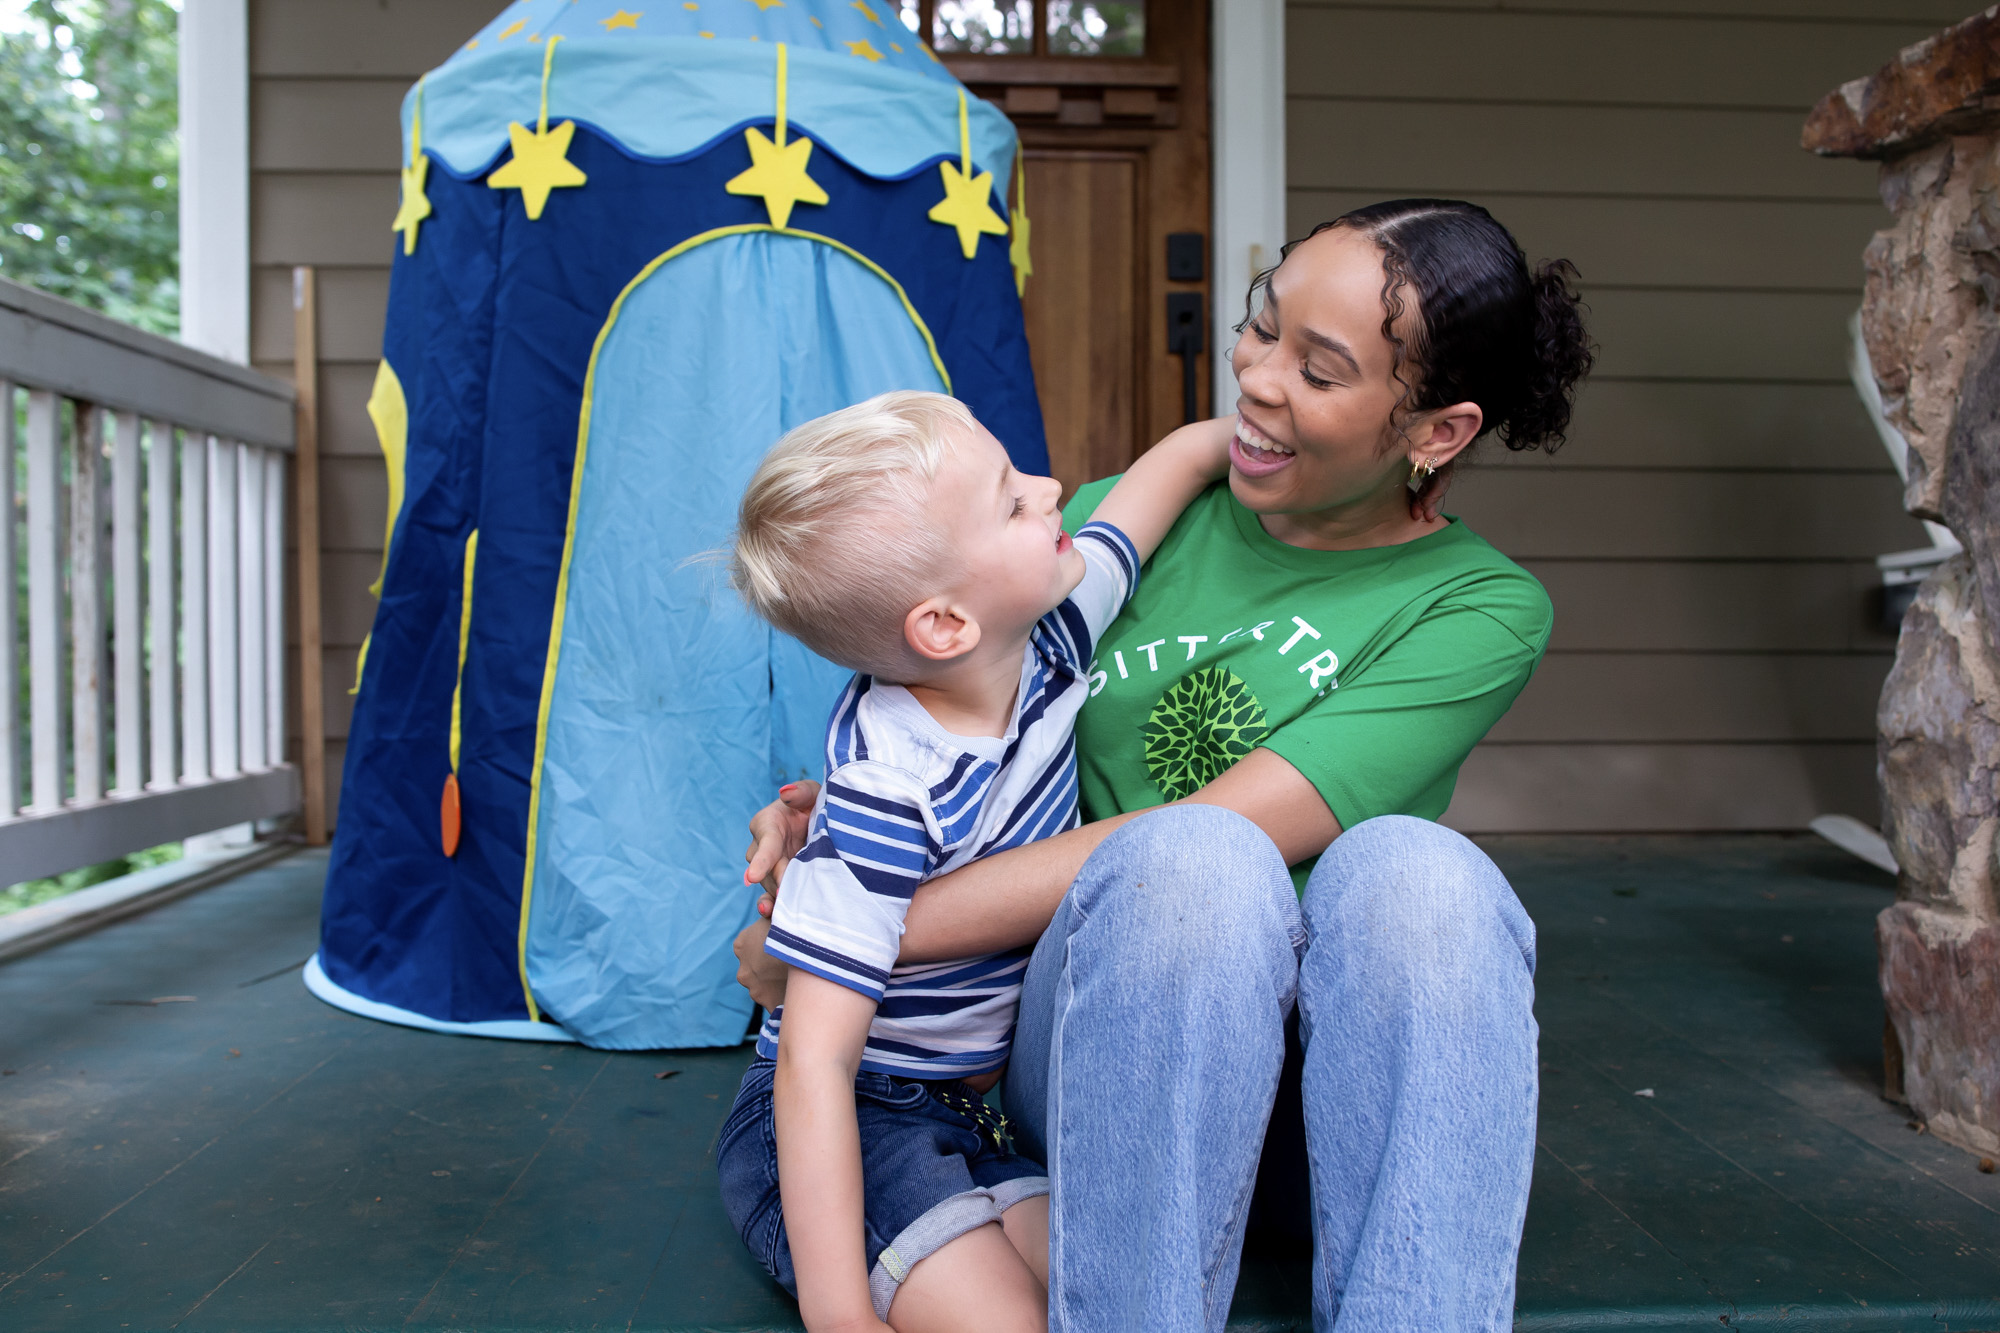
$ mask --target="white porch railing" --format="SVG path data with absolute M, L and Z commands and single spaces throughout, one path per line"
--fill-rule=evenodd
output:
M 8 281 L 0 280 L 0 587 L 8 599 L 0 607 L 0 885 L 55 873 L 182 837 L 298 809 L 298 775 L 284 760 L 285 462 L 295 439 L 293 386 L 198 352 Z

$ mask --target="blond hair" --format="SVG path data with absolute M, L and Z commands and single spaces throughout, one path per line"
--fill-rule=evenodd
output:
M 743 494 L 730 562 L 731 583 L 759 616 L 840 666 L 894 678 L 915 663 L 904 637 L 904 621 L 912 607 L 944 590 L 957 575 L 953 548 L 926 513 L 929 490 L 956 435 L 970 435 L 977 423 L 962 402 L 935 392 L 892 391 L 799 425 L 772 446 Z

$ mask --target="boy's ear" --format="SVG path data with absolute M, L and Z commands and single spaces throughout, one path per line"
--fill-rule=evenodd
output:
M 981 636 L 980 627 L 968 610 L 943 598 L 933 598 L 921 603 L 909 612 L 904 623 L 904 639 L 913 651 L 926 660 L 945 662 L 964 655 L 977 646 Z

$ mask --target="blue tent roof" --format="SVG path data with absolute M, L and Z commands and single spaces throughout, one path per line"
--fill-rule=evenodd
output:
M 463 178 L 484 172 L 508 146 L 507 124 L 536 122 L 547 41 L 561 38 L 548 88 L 550 122 L 572 119 L 594 128 L 638 158 L 665 160 L 700 152 L 719 139 L 775 117 L 775 44 L 785 42 L 789 54 L 788 113 L 792 126 L 864 173 L 882 179 L 904 177 L 933 162 L 960 156 L 959 84 L 884 4 L 817 5 L 751 0 L 632 0 L 649 8 L 625 11 L 609 0 L 519 0 L 410 93 L 402 109 L 406 161 L 421 93 L 423 149 Z M 966 99 L 974 164 L 1004 185 L 1011 173 L 1016 137 L 1005 115 L 979 98 Z

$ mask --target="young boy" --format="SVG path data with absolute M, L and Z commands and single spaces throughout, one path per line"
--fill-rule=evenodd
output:
M 1130 598 L 1141 567 L 1186 505 L 1226 470 L 1227 428 L 1179 431 L 1138 460 L 1073 540 L 1061 528 L 1058 482 L 1016 472 L 999 442 L 957 401 L 934 393 L 891 392 L 800 426 L 773 447 L 744 494 L 731 581 L 764 619 L 857 674 L 830 719 L 826 778 L 803 850 L 786 872 L 765 949 L 791 966 L 785 1004 L 770 1016 L 717 1147 L 724 1204 L 752 1252 L 798 1300 L 809 1331 L 1042 1330 L 1046 1319 L 1048 1181 L 1044 1167 L 1013 1152 L 1003 1121 L 980 1100 L 1005 1066 L 1028 951 L 899 967 L 903 918 L 918 883 L 977 858 L 1074 827 L 1078 817 L 1071 726 L 1086 693 L 1093 644 Z

